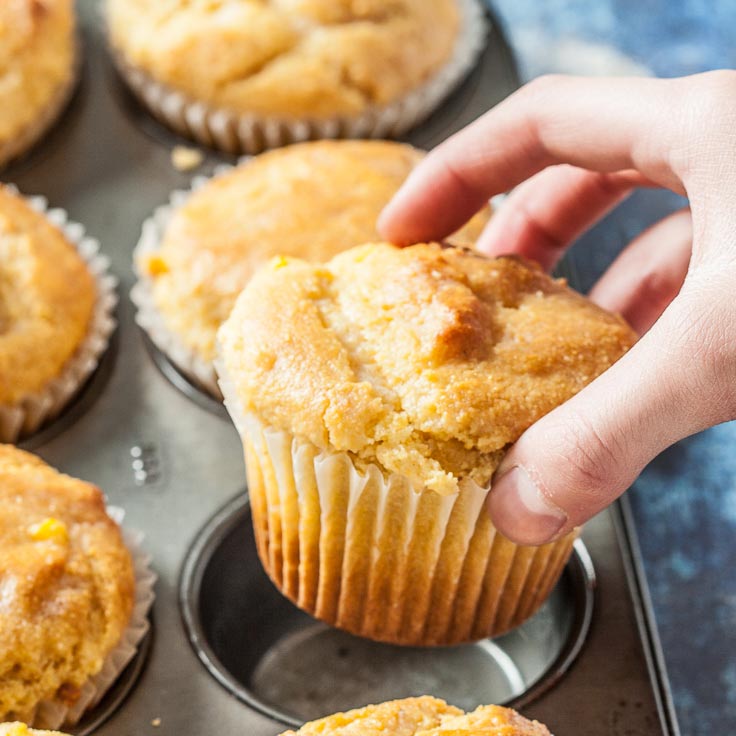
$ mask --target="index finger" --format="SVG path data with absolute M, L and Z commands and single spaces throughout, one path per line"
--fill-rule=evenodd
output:
M 685 88 L 687 80 L 679 79 L 543 77 L 526 86 L 432 151 L 410 176 L 380 217 L 379 230 L 388 240 L 401 244 L 442 238 L 453 232 L 481 208 L 489 197 L 508 190 L 550 165 L 565 163 L 600 172 L 635 169 L 655 184 L 683 192 L 681 179 L 668 163 L 669 132 L 675 104 L 680 115 L 687 115 Z

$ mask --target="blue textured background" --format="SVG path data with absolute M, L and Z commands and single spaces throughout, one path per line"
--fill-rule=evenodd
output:
M 662 454 L 647 468 L 631 492 L 648 577 L 683 735 L 736 735 L 736 424 L 722 425 L 684 441 Z M 736 67 L 736 0 L 495 0 L 494 4 L 503 21 L 526 79 L 545 72 L 595 73 L 649 73 L 659 76 L 678 76 L 722 67 Z M 679 198 L 664 192 L 639 192 L 577 243 L 573 250 L 574 261 L 584 286 L 588 287 L 624 244 L 647 225 L 683 204 Z

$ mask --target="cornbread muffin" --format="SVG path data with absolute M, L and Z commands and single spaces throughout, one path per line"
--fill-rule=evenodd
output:
M 119 68 L 134 92 L 163 121 L 184 134 L 231 151 L 254 152 L 296 141 L 328 137 L 378 137 L 403 132 L 433 109 L 468 70 L 484 44 L 483 16 L 474 0 L 281 0 L 277 3 L 246 0 L 107 0 L 106 9 L 110 41 Z
M 245 444 L 249 489 L 259 553 L 270 576 L 288 597 L 317 617 L 354 633 L 401 644 L 448 644 L 496 635 L 522 622 L 538 608 L 553 587 L 570 552 L 574 534 L 539 548 L 518 547 L 496 532 L 482 509 L 489 483 L 507 448 L 535 421 L 577 392 L 619 358 L 636 339 L 628 326 L 531 264 L 515 257 L 488 259 L 468 250 L 425 243 L 402 249 L 384 243 L 356 247 L 321 265 L 277 257 L 254 276 L 219 333 L 221 386 Z
M 0 3 L 0 166 L 24 151 L 40 137 L 60 113 L 72 90 L 75 79 L 75 25 L 73 0 L 14 0 Z
M 61 232 L 24 200 L 4 186 L 0 186 L 0 405 L 13 405 L 42 390 L 48 382 L 59 375 L 63 367 L 79 346 L 88 331 L 96 299 L 95 282 L 84 260 Z
M 420 84 L 449 58 L 458 32 L 458 11 L 454 0 L 287 0 L 277 3 L 264 3 L 259 0 L 174 0 L 164 3 L 157 0 L 108 0 L 107 9 L 111 41 L 129 62 L 194 99 L 243 112 L 286 117 L 329 117 L 339 114 L 355 114 L 374 104 L 385 105 Z
M 214 394 L 218 393 L 213 367 L 217 329 L 228 316 L 238 295 L 257 268 L 274 255 L 296 256 L 314 262 L 327 260 L 344 249 L 377 238 L 376 221 L 380 213 L 424 154 L 408 145 L 381 141 L 324 141 L 295 145 L 260 155 L 208 182 L 173 212 L 157 243 L 137 249 L 136 266 L 150 295 L 150 304 L 166 332 L 173 335 L 186 353 L 176 361 L 181 352 L 157 341 L 182 369 L 197 379 Z M 458 242 L 473 242 L 488 219 L 484 211 L 455 236 Z M 149 332 L 156 339 L 155 328 Z
M 0 736 L 67 736 L 55 731 L 42 731 L 29 728 L 26 724 L 18 722 L 11 723 L 0 723 Z
M 14 188 L 0 185 L 0 442 L 13 442 L 32 433 L 58 414 L 75 395 L 97 366 L 116 324 L 113 313 L 117 300 L 115 278 L 108 273 L 109 263 L 99 252 L 99 243 L 86 235 L 82 225 L 68 221 L 63 209 L 49 209 L 43 197 L 23 198 Z
M 100 671 L 108 654 L 118 645 L 131 617 L 135 592 L 134 565 L 116 524 L 107 516 L 103 494 L 95 486 L 59 473 L 38 458 L 8 445 L 0 446 L 0 630 L 0 719 L 25 718 L 41 701 L 53 701 L 72 706 L 85 682 Z
M 513 710 L 497 706 L 482 706 L 467 715 L 459 709 L 448 705 L 443 701 L 427 696 L 388 702 L 334 715 L 306 724 L 298 732 L 290 731 L 284 732 L 281 736 L 531 736 L 551 736 L 546 727 L 535 721 L 527 720 Z

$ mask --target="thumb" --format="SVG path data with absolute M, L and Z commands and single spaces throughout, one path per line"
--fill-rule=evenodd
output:
M 652 458 L 679 439 L 731 417 L 733 406 L 718 389 L 720 379 L 714 373 L 716 345 L 709 349 L 702 332 L 697 333 L 697 350 L 691 343 L 693 315 L 685 313 L 675 301 L 658 322 L 626 355 L 578 394 L 531 426 L 510 449 L 495 475 L 487 504 L 494 524 L 505 535 L 519 544 L 539 545 L 559 537 L 592 517 L 623 493 Z

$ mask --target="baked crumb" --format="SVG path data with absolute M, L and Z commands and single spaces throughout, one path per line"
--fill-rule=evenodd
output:
M 204 159 L 204 155 L 199 149 L 183 146 L 175 146 L 171 153 L 171 161 L 174 168 L 181 172 L 190 171 L 200 166 Z

